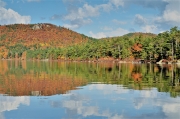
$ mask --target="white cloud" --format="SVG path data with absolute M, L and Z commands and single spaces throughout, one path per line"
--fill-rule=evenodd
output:
M 127 23 L 128 22 L 117 20 L 118 19 L 113 19 L 112 22 L 118 25 L 123 25 Z
M 93 21 L 91 19 L 87 19 L 77 18 L 79 19 L 75 19 L 70 22 L 70 24 L 64 24 L 64 26 L 71 29 L 75 29 L 79 28 L 84 25 L 89 24 Z
M 31 19 L 31 17 L 29 16 L 22 16 L 17 12 L 13 11 L 15 10 L 9 9 L 5 9 L 5 8 L 0 6 L 0 17 L 1 15 L 0 20 L 0 24 L 8 24 L 21 23 L 25 24 L 30 23 Z
M 129 3 L 132 2 L 131 3 L 140 5 L 146 8 L 159 9 L 157 10 L 163 11 L 165 7 L 167 4 L 168 3 L 162 0 L 133 0 L 133 1 L 129 1 Z
M 113 8 L 112 4 L 108 3 L 107 4 L 103 4 L 96 6 L 100 9 L 103 9 L 103 11 L 108 12 L 110 12 Z
M 157 33 L 159 30 L 157 26 L 155 25 L 147 25 L 140 27 L 142 28 L 142 32 L 151 33 Z
M 136 14 L 133 22 L 134 24 L 139 26 L 140 28 L 140 30 L 138 31 L 142 32 L 151 33 L 155 33 L 155 34 L 160 32 L 162 29 L 158 27 L 159 25 L 154 23 L 154 22 L 152 19 L 154 18 L 150 17 L 149 19 L 142 16 L 143 15 L 137 14 Z
M 111 27 L 105 26 L 102 28 L 104 31 L 109 31 L 113 30 Z
M 51 17 L 54 19 L 59 18 L 57 19 L 62 19 L 67 23 L 63 26 L 65 26 L 72 29 L 76 29 L 89 24 L 93 23 L 92 19 L 101 15 L 101 12 L 111 12 L 111 11 L 119 8 L 120 6 L 123 10 L 125 8 L 129 9 L 128 6 L 135 5 L 144 7 L 145 10 L 150 8 L 151 9 L 156 9 L 157 11 L 156 13 L 152 13 L 152 16 L 144 17 L 144 15 L 142 14 L 136 14 L 133 23 L 139 26 L 143 32 L 148 32 L 159 33 L 160 31 L 164 31 L 174 26 L 179 26 L 180 24 L 180 1 L 178 0 L 132 0 L 110 0 L 103 4 L 95 5 L 91 5 L 87 2 L 83 2 L 83 0 L 62 0 L 66 3 L 68 3 L 67 10 L 67 14 L 60 17 Z M 106 28 L 102 30 L 106 30 L 110 32 L 101 32 L 97 33 L 89 32 L 91 36 L 98 38 L 105 37 L 110 37 L 114 34 L 115 35 L 122 35 L 127 32 L 127 30 L 119 29 L 112 31 L 111 30 Z M 116 19 L 113 19 L 112 22 L 117 25 L 122 25 L 127 24 L 127 22 Z M 158 14 L 158 18 L 154 16 Z M 138 30 L 136 29 L 136 31 L 140 31 Z
M 163 15 L 164 20 L 167 21 L 171 22 L 180 23 L 180 12 L 176 11 L 168 10 L 166 10 Z
M 27 0 L 27 2 L 40 2 L 42 0 Z
M 109 2 L 116 6 L 118 8 L 120 6 L 124 6 L 124 2 L 126 1 L 123 0 L 110 0 Z
M 7 4 L 1 0 L 0 1 L 0 7 L 3 7 Z
M 64 27 L 71 29 L 76 29 L 80 27 L 80 26 L 76 24 L 72 25 L 68 24 L 64 24 Z
M 66 21 L 70 21 L 70 24 L 69 25 L 65 24 L 67 27 L 75 29 L 80 27 L 91 23 L 93 21 L 89 18 L 94 17 L 95 17 L 99 15 L 100 14 L 99 9 L 100 9 L 99 6 L 96 6 L 94 7 L 90 5 L 86 4 L 84 4 L 83 7 L 77 8 L 72 7 L 71 9 L 69 6 L 67 15 L 62 16 L 61 18 Z
M 84 5 L 82 8 L 80 8 L 72 10 L 70 10 L 68 14 L 63 17 L 63 19 L 72 21 L 78 19 L 90 17 L 98 16 L 99 14 L 99 8 L 97 7 L 92 7 L 91 5 L 85 4 Z
M 179 26 L 180 24 L 180 1 L 178 0 L 161 0 L 157 1 L 151 0 L 143 0 L 145 1 L 134 0 L 133 3 L 133 4 L 137 4 L 142 6 L 146 8 L 150 8 L 154 9 L 155 8 L 159 10 L 159 13 L 157 17 L 152 16 L 154 17 L 145 18 L 139 14 L 136 15 L 134 20 L 134 24 L 136 24 L 140 26 L 143 32 L 149 32 L 158 33 L 162 31 L 165 31 L 170 28 L 174 26 Z
M 137 14 L 135 15 L 134 24 L 136 24 L 140 26 L 142 26 L 146 24 L 147 22 L 147 21 L 144 17 L 139 14 Z
M 163 11 L 162 15 L 156 18 L 155 17 L 155 22 L 159 23 L 165 25 L 163 24 L 167 24 L 171 26 L 176 26 L 174 25 L 179 26 L 180 24 L 180 1 L 178 0 L 163 0 L 166 1 L 168 4 L 166 6 L 164 11 Z
M 62 0 L 64 3 L 73 4 L 78 2 L 82 2 L 84 0 Z
M 76 27 L 72 27 L 74 28 L 78 28 L 85 25 L 92 23 L 92 22 L 91 18 L 96 17 L 98 17 L 102 11 L 105 12 L 109 12 L 113 9 L 113 5 L 115 5 L 117 7 L 123 4 L 118 0 L 110 0 L 108 3 L 104 4 L 97 5 L 93 6 L 86 3 L 81 7 L 78 7 L 78 8 L 74 5 L 75 3 L 75 0 L 68 0 L 69 1 L 70 1 L 67 7 L 68 12 L 65 16 L 64 14 L 61 19 L 65 20 L 66 21 L 70 21 L 70 25 L 68 26 L 78 26 Z M 66 3 L 68 2 L 64 0 L 65 4 Z M 121 24 L 124 24 L 122 21 Z M 102 35 L 100 32 L 99 35 Z M 81 1 L 77 0 L 76 1 L 80 1 L 79 2 Z
M 104 34 L 106 33 L 101 32 L 97 33 L 93 33 L 92 31 L 88 32 L 90 33 L 91 37 L 96 38 L 103 38 L 108 37 Z
M 60 19 L 62 17 L 59 15 L 55 14 L 49 19 L 51 20 Z
M 89 32 L 91 36 L 91 37 L 98 38 L 112 37 L 115 36 L 121 36 L 125 34 L 129 33 L 129 31 L 121 28 L 116 28 L 118 29 L 112 29 L 111 31 L 103 32 L 94 33 L 91 31 Z
M 121 28 L 118 28 L 116 29 L 106 33 L 108 37 L 119 36 L 121 36 L 125 34 L 129 33 L 129 31 Z

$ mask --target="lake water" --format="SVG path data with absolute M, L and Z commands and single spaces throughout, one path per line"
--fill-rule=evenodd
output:
M 51 62 L 35 61 L 37 62 L 29 61 L 0 61 L 0 119 L 180 119 L 180 66 L 176 65 L 164 65 L 162 66 L 150 64 L 124 64 L 102 63 L 80 63 L 76 62 L 72 63 L 68 62 Z

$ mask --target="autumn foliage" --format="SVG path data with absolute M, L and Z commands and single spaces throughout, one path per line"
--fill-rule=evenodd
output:
M 68 46 L 74 44 L 80 44 L 84 42 L 87 42 L 87 37 L 81 34 L 75 32 L 66 28 L 60 26 L 56 26 L 51 24 L 47 24 L 45 23 L 43 24 L 28 24 L 30 25 L 22 24 L 17 24 L 0 26 L 0 54 L 1 58 L 7 59 L 8 57 L 8 52 L 10 48 L 19 44 L 27 48 L 28 49 L 32 49 L 35 47 L 41 48 L 41 49 L 49 47 L 54 47 L 58 48 Z

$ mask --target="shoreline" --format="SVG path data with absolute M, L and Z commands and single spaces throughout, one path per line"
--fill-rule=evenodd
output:
M 165 64 L 180 64 L 179 60 L 178 62 L 176 61 L 160 62 L 160 61 L 158 62 L 146 60 L 139 59 L 141 60 L 123 60 L 115 59 L 107 60 L 109 59 L 104 60 L 106 59 L 91 60 L 78 60 L 66 59 L 68 60 L 62 59 L 53 60 L 51 59 L 40 59 L 42 60 L 38 59 L 22 59 L 18 58 L 20 59 L 0 59 L 0 60 L 15 61 L 40 61 L 49 62 L 53 61 L 64 62 L 82 62 L 97 63 L 113 63 L 124 64 L 128 63 L 135 64 L 160 64 L 158 65 Z

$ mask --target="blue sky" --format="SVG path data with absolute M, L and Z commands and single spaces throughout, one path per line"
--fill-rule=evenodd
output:
M 25 24 L 36 23 L 51 23 L 59 26 L 63 26 L 71 29 L 77 32 L 85 34 L 85 35 L 97 38 L 117 36 L 120 36 L 130 32 L 145 32 L 158 33 L 169 30 L 172 27 L 176 26 L 180 27 L 180 0 L 0 0 L 0 25 L 8 24 L 21 23 Z

